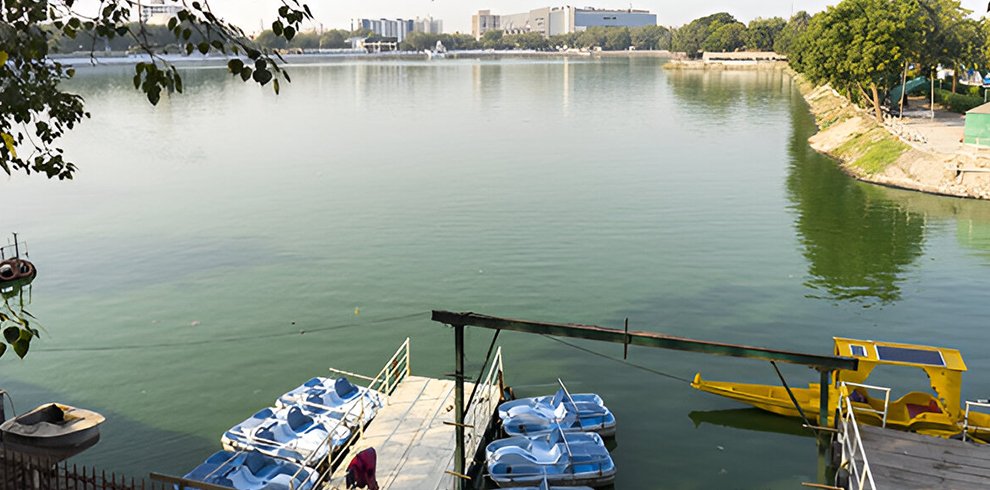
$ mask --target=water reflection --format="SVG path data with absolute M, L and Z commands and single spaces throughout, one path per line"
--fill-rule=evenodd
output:
M 696 428 L 703 424 L 709 424 L 723 427 L 803 437 L 813 437 L 814 433 L 808 429 L 803 427 L 800 422 L 792 418 L 784 417 L 754 408 L 744 408 L 740 409 L 731 409 L 704 411 L 691 411 L 689 416 Z
M 817 153 L 808 146 L 807 139 L 815 130 L 813 121 L 803 104 L 793 104 L 793 135 L 789 147 L 791 163 L 786 185 L 791 200 L 798 215 L 795 224 L 808 261 L 810 278 L 804 284 L 814 291 L 808 296 L 857 303 L 866 307 L 891 304 L 901 299 L 901 285 L 908 267 L 923 253 L 925 222 L 924 216 L 887 198 L 886 189 L 857 182 L 843 174 L 834 161 Z

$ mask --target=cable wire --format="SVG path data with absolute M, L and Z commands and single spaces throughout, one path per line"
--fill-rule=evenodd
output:
M 195 340 L 137 344 L 110 346 L 73 347 L 62 348 L 40 349 L 32 351 L 40 353 L 45 352 L 53 353 L 58 352 L 98 352 L 136 350 L 176 347 L 183 347 L 210 344 L 235 343 L 245 341 L 305 335 L 362 326 L 392 322 L 410 319 L 430 314 L 426 311 L 364 322 L 352 322 L 309 329 L 245 336 L 211 339 L 199 339 Z
M 611 356 L 594 351 L 542 333 L 542 336 L 546 338 L 583 352 L 599 357 L 623 364 L 633 368 L 654 374 L 660 376 L 690 384 L 692 380 L 678 376 L 657 370 L 642 365 L 636 364 L 620 358 Z

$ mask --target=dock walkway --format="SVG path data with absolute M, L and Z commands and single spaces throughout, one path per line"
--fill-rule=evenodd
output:
M 986 489 L 990 484 L 990 448 L 970 443 L 865 425 L 859 425 L 859 432 L 877 490 L 898 489 L 907 490 L 936 488 L 950 490 Z
M 453 489 L 454 476 L 446 472 L 454 469 L 455 426 L 448 424 L 454 420 L 454 381 L 412 376 L 408 376 L 399 385 L 356 443 L 343 458 L 344 463 L 335 470 L 325 488 L 331 490 L 345 490 L 346 463 L 357 453 L 369 447 L 375 448 L 377 455 L 377 480 L 382 490 Z M 465 423 L 477 427 L 488 427 L 492 413 L 485 410 L 468 410 Z M 490 387 L 487 394 L 483 388 L 477 393 L 475 403 L 483 400 L 498 399 L 498 390 Z M 480 437 L 467 441 L 466 452 L 469 459 L 478 448 Z M 466 399 L 474 389 L 474 384 L 465 383 Z

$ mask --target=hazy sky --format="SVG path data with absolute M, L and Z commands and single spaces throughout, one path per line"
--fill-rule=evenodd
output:
M 307 0 L 317 20 L 327 28 L 349 28 L 351 18 L 410 18 L 432 16 L 443 20 L 445 32 L 470 32 L 470 16 L 481 9 L 489 9 L 496 13 L 518 13 L 545 6 L 563 6 L 569 3 L 535 0 Z M 659 23 L 663 25 L 681 25 L 695 18 L 721 11 L 727 11 L 746 23 L 756 17 L 789 16 L 793 11 L 806 10 L 812 13 L 838 1 L 820 0 L 705 0 L 698 1 L 642 0 L 631 3 L 618 0 L 584 0 L 569 5 L 605 8 L 633 8 L 646 9 L 659 14 Z M 215 12 L 250 32 L 258 31 L 261 24 L 269 25 L 274 19 L 280 0 L 209 0 Z M 962 5 L 980 15 L 986 12 L 988 0 L 962 0 Z

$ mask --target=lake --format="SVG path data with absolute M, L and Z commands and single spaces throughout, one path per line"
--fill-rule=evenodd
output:
M 102 442 L 76 460 L 141 477 L 151 471 L 183 475 L 218 448 L 221 433 L 307 379 L 332 367 L 373 375 L 407 336 L 412 338 L 413 373 L 438 377 L 453 370 L 453 333 L 429 320 L 429 309 L 446 309 L 539 320 L 629 327 L 702 339 L 829 354 L 833 335 L 961 348 L 970 369 L 962 390 L 968 400 L 990 396 L 987 316 L 990 311 L 990 203 L 923 195 L 855 182 L 806 144 L 816 125 L 793 81 L 781 72 L 667 72 L 647 58 L 505 59 L 335 62 L 294 67 L 281 95 L 231 78 L 220 68 L 185 68 L 186 93 L 151 107 L 131 85 L 129 67 L 81 70 L 68 87 L 84 95 L 93 116 L 63 141 L 68 155 L 81 169 L 71 183 L 17 175 L 0 181 L 0 232 L 18 231 L 40 273 L 26 299 L 44 329 L 26 360 L 0 359 L 0 385 L 10 391 L 19 411 L 55 399 L 107 414 Z M 551 393 L 559 376 L 574 391 L 600 393 L 618 417 L 617 488 L 790 488 L 817 478 L 817 446 L 795 421 L 748 410 L 734 402 L 695 391 L 678 377 L 778 383 L 768 363 L 631 347 L 628 366 L 539 337 L 507 333 L 502 336 L 508 382 L 520 397 Z M 492 332 L 468 329 L 468 374 L 476 377 Z M 817 381 L 817 372 L 784 366 L 791 386 Z M 579 342 L 580 347 L 621 359 L 622 346 Z M 901 389 L 923 389 L 928 382 L 918 375 L 890 380 Z

